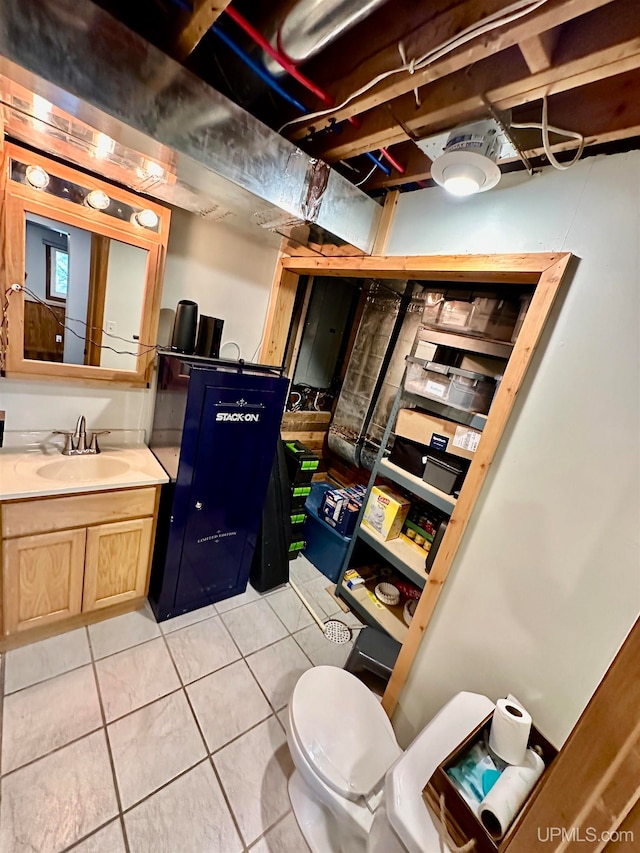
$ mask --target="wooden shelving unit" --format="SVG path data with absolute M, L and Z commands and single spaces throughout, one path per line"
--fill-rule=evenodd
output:
M 343 582 L 340 586 L 340 596 L 367 622 L 373 622 L 384 630 L 397 641 L 403 643 L 409 627 L 403 621 L 403 605 L 393 607 L 383 604 L 376 599 L 374 593 L 365 584 L 350 590 Z

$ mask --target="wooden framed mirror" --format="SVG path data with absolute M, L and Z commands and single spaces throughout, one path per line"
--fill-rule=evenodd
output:
M 160 205 L 14 145 L 5 144 L 2 165 L 2 242 L 0 258 L 0 277 L 7 310 L 2 340 L 5 346 L 5 376 L 53 377 L 123 382 L 129 385 L 145 385 L 154 356 L 170 211 Z

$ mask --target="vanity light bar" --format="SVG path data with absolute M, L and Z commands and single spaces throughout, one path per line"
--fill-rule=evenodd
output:
M 44 169 L 39 166 L 29 165 L 26 169 L 26 179 L 31 186 L 37 189 L 43 189 L 47 187 L 50 179 L 48 174 Z

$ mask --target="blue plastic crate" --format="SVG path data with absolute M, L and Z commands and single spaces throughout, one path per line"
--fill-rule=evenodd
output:
M 303 552 L 307 559 L 331 581 L 337 583 L 351 537 L 344 537 L 327 524 L 317 515 L 324 493 L 334 487 L 331 483 L 313 482 L 311 486 L 311 492 L 307 499 L 305 506 L 308 514 L 305 530 L 306 545 Z

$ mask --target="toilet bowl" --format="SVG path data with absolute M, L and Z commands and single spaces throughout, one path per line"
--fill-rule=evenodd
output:
M 312 853 L 427 853 L 440 851 L 439 836 L 422 800 L 422 789 L 440 761 L 494 709 L 493 703 L 485 697 L 469 693 L 458 694 L 442 709 L 404 753 L 398 745 L 391 724 L 378 699 L 352 674 L 334 667 L 319 666 L 305 672 L 296 684 L 289 705 L 288 745 L 296 768 L 289 782 L 289 794 L 294 814 Z

